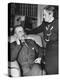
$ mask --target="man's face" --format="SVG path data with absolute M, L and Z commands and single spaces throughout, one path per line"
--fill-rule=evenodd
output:
M 51 11 L 44 10 L 43 15 L 43 20 L 44 18 L 45 22 L 49 22 L 52 18 L 53 16 L 53 12 Z
M 25 36 L 24 35 L 24 31 L 22 27 L 20 26 L 21 27 L 17 27 L 15 30 L 15 32 L 18 38 L 21 39 L 21 37 Z

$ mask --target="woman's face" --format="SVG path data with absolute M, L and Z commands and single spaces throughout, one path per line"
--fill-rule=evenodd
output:
M 53 16 L 53 12 L 51 11 L 44 10 L 43 15 L 43 20 L 44 18 L 45 22 L 49 22 L 52 18 Z

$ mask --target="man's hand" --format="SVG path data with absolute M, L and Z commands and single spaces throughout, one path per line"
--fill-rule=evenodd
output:
M 20 45 L 20 42 L 18 38 L 17 39 L 17 35 L 12 35 L 14 36 L 10 36 L 8 39 L 9 42 L 12 43 L 16 41 L 17 45 Z
M 41 61 L 41 58 L 40 57 L 36 59 L 35 59 L 34 63 L 39 63 L 40 65 Z
M 12 43 L 16 41 L 16 37 L 13 35 L 14 36 L 10 36 L 8 39 L 9 42 Z

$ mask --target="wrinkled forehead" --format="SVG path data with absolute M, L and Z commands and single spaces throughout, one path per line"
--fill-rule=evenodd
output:
M 21 27 L 16 27 L 15 32 L 23 32 L 23 27 L 19 26 Z

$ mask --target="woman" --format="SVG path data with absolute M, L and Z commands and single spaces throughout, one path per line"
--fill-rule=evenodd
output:
M 43 32 L 44 36 L 44 39 L 46 43 L 46 53 L 45 57 L 46 55 L 45 59 L 45 63 L 46 61 L 45 67 L 48 75 L 49 74 L 57 74 L 58 72 L 58 6 L 54 6 L 50 5 L 51 6 L 46 6 L 44 9 L 43 16 L 43 20 L 42 24 L 38 27 L 30 31 L 26 31 L 28 30 L 25 31 L 29 34 L 37 34 L 41 32 Z

